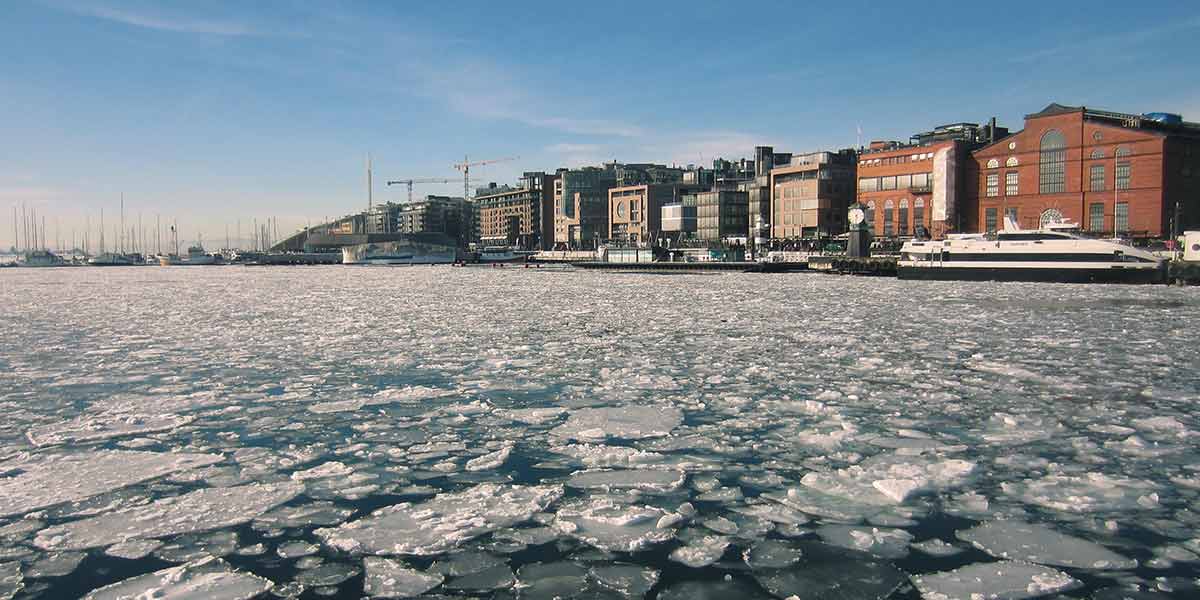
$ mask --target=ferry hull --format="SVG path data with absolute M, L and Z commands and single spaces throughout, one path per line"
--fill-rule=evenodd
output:
M 1131 284 L 1156 284 L 1165 282 L 1165 275 L 1161 268 L 1147 269 L 1099 267 L 1095 268 L 1048 268 L 1026 267 L 940 267 L 926 266 L 918 267 L 899 265 L 896 272 L 900 279 L 911 280 L 972 281 L 1000 281 L 1056 283 L 1108 283 Z

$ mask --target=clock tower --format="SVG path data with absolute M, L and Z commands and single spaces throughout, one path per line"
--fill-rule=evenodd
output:
M 870 250 L 871 238 L 870 225 L 866 220 L 866 207 L 856 202 L 850 205 L 848 212 L 848 230 L 847 257 L 870 257 Z

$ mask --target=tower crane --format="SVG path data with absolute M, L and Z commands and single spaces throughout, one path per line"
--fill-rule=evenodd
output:
M 453 167 L 463 173 L 464 191 L 464 198 L 470 198 L 470 181 L 469 177 L 470 167 L 517 160 L 520 157 L 515 156 L 503 158 L 484 160 L 472 162 L 465 156 L 463 162 L 454 164 Z
M 411 178 L 409 179 L 404 179 L 391 181 L 387 181 L 388 186 L 395 184 L 404 184 L 407 186 L 408 198 L 408 202 L 413 202 L 413 188 L 414 184 L 438 183 L 445 184 L 453 183 L 454 179 L 434 178 Z

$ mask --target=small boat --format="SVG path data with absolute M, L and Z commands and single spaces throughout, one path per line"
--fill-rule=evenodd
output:
M 528 259 L 528 254 L 521 254 L 514 252 L 512 248 L 508 246 L 486 246 L 478 255 L 477 261 L 484 264 L 493 263 L 507 263 L 524 262 Z
M 1007 218 L 1004 230 L 991 234 L 969 234 L 951 235 L 942 241 L 909 241 L 902 246 L 897 267 L 899 279 L 1014 281 L 1077 283 L 1160 283 L 1165 281 L 1164 262 L 1154 254 L 1115 241 L 1087 238 L 1077 234 L 1078 226 L 1067 222 L 1047 224 L 1036 230 L 1021 230 Z
M 181 256 L 173 254 L 159 257 L 159 264 L 163 266 L 204 266 L 217 264 L 217 258 L 210 254 L 206 253 L 202 246 L 190 246 L 186 256 Z
M 118 253 L 106 252 L 88 259 L 87 264 L 91 266 L 132 266 L 136 264 L 134 260 L 127 255 Z
M 64 266 L 67 264 L 65 260 L 57 255 L 47 250 L 33 250 L 25 253 L 16 260 L 16 266 L 21 267 L 55 267 Z

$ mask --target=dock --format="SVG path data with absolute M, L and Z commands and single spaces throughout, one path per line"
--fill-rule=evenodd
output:
M 577 268 L 587 270 L 597 270 L 615 272 L 689 273 L 690 272 L 737 272 L 776 273 L 808 270 L 808 263 L 790 263 L 778 262 L 774 263 L 741 261 L 737 262 L 711 261 L 681 262 L 659 261 L 623 262 L 579 261 L 570 264 Z
M 811 270 L 826 273 L 894 277 L 897 273 L 897 257 L 858 257 L 836 256 L 811 256 L 808 265 Z

